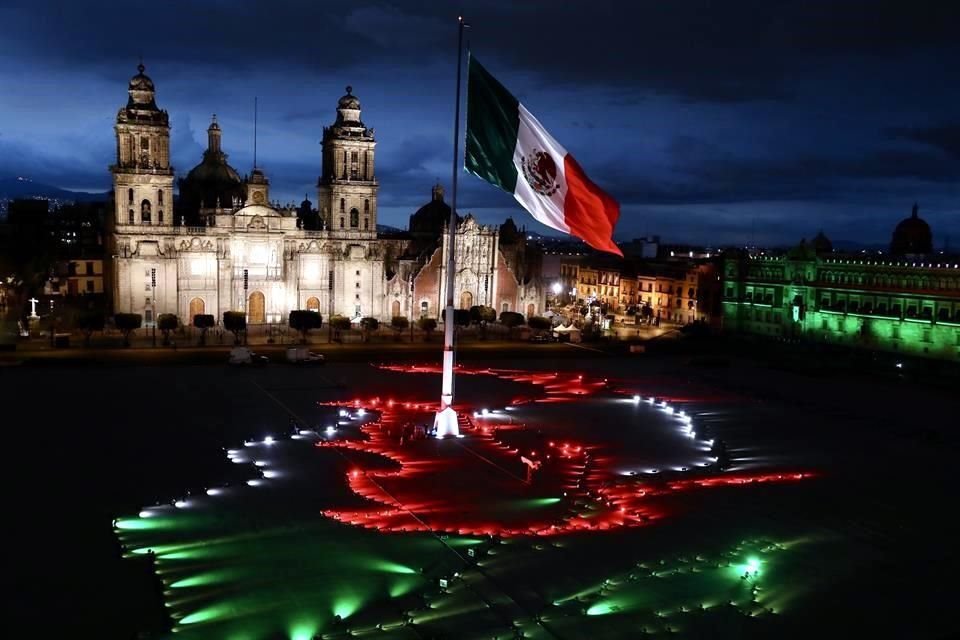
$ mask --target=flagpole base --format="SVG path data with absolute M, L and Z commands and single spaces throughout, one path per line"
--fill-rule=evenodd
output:
M 462 437 L 459 430 L 458 416 L 451 406 L 447 405 L 435 414 L 434 429 L 437 438 L 440 439 L 447 437 Z

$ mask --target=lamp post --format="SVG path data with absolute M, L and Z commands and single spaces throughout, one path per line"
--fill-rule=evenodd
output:
M 245 313 L 245 320 L 248 315 L 248 301 L 247 297 L 249 274 L 246 268 L 243 271 L 243 309 Z M 247 337 L 249 330 L 245 325 L 244 334 L 244 344 L 248 344 Z
M 151 268 L 151 279 L 152 295 L 151 299 L 152 305 L 152 346 L 156 347 L 157 304 L 156 303 L 156 268 Z

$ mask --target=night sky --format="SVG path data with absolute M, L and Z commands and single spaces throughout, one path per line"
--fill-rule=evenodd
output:
M 349 83 L 362 102 L 364 123 L 376 128 L 381 223 L 405 227 L 409 214 L 427 199 L 434 180 L 450 183 L 457 13 L 461 10 L 474 27 L 468 32 L 473 51 L 577 158 L 592 178 L 623 204 L 618 239 L 657 233 L 669 242 L 791 244 L 822 229 L 834 240 L 886 244 L 897 221 L 908 215 L 914 200 L 933 228 L 935 247 L 960 245 L 960 2 L 651 1 L 307 2 L 286 0 L 185 2 L 4 0 L 0 5 L 0 177 L 23 176 L 69 189 L 107 191 L 115 148 L 113 122 L 141 56 L 157 87 L 157 103 L 171 113 L 173 159 L 179 175 L 199 163 L 211 114 L 217 113 L 231 164 L 244 174 L 252 167 L 253 96 L 259 96 L 259 162 L 273 182 L 273 195 L 284 201 L 316 200 L 321 129 L 334 121 L 336 101 Z M 509 196 L 469 175 L 463 178 L 460 205 L 488 223 L 510 216 L 544 232 Z

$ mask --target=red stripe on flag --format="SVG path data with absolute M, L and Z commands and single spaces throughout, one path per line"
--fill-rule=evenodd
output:
M 568 153 L 565 158 L 565 175 L 567 186 L 567 192 L 564 203 L 564 217 L 572 235 L 579 237 L 592 247 L 622 256 L 622 252 L 612 240 L 613 231 L 620 214 L 619 204 L 589 179 L 574 158 Z

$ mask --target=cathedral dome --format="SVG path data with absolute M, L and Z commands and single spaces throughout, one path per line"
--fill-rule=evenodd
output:
M 208 129 L 208 147 L 204 153 L 202 162 L 194 167 L 179 184 L 182 214 L 191 217 L 195 216 L 201 208 L 211 208 L 215 207 L 232 208 L 234 203 L 245 200 L 246 192 L 239 174 L 227 161 L 227 154 L 223 153 L 220 146 L 221 140 L 221 129 L 214 116 L 211 124 Z
M 832 243 L 826 235 L 820 230 L 811 243 L 816 254 L 831 253 L 833 250 Z
M 444 200 L 444 191 L 442 186 L 438 184 L 432 188 L 432 200 L 419 208 L 410 218 L 409 231 L 416 234 L 427 234 L 439 237 L 443 233 L 444 225 L 448 223 L 450 214 L 451 208 Z
M 927 254 L 933 252 L 932 233 L 928 223 L 918 216 L 918 205 L 914 204 L 911 216 L 901 221 L 895 228 L 891 243 L 890 254 L 900 256 L 914 254 Z

